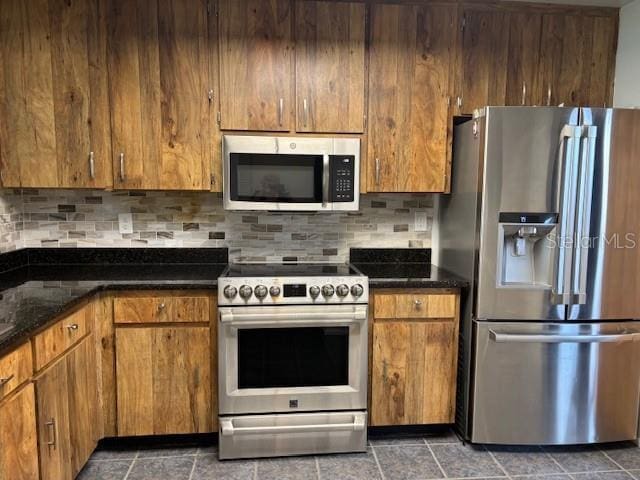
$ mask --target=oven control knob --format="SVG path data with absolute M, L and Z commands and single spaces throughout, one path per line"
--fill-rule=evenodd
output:
M 317 286 L 311 286 L 309 289 L 309 294 L 314 298 L 318 297 L 320 293 L 320 288 Z
M 252 289 L 250 286 L 246 285 L 242 285 L 239 290 L 239 292 L 240 296 L 244 299 L 248 299 L 251 297 L 252 293 Z
M 349 287 L 345 284 L 341 284 L 336 287 L 336 292 L 339 297 L 346 297 L 349 293 Z
M 355 297 L 360 297 L 364 292 L 362 285 L 358 284 L 354 284 L 351 288 L 351 294 Z
M 268 292 L 267 286 L 259 285 L 255 287 L 254 292 L 254 293 L 256 297 L 261 299 L 266 297 Z
M 228 285 L 224 288 L 223 292 L 224 296 L 228 299 L 233 299 L 237 294 L 237 290 L 234 286 L 230 285 Z
M 281 290 L 279 286 L 271 286 L 269 290 L 270 295 L 273 297 L 279 296 L 281 292 Z
M 327 284 L 322 287 L 322 295 L 325 297 L 330 297 L 334 295 L 335 291 L 334 287 L 332 285 L 328 284 Z

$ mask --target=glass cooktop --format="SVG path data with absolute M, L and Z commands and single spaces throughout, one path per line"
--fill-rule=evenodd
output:
M 359 276 L 363 273 L 348 264 L 310 263 L 257 263 L 253 264 L 230 264 L 228 270 L 222 275 L 228 277 L 283 277 L 328 276 Z

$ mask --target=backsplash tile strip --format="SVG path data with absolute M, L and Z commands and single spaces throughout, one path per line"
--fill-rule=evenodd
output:
M 87 247 L 186 247 L 228 247 L 230 261 L 281 261 L 285 260 L 343 262 L 348 260 L 350 247 L 431 247 L 431 228 L 433 220 L 433 196 L 426 194 L 369 194 L 361 196 L 361 208 L 359 212 L 323 214 L 252 212 L 228 212 L 223 209 L 221 195 L 204 192 L 144 192 L 28 189 L 23 191 L 7 190 L 0 192 L 0 206 L 3 222 L 0 226 L 0 251 L 32 247 L 82 248 Z M 133 234 L 121 234 L 118 229 L 119 213 L 133 213 Z M 413 228 L 416 210 L 427 212 L 428 232 L 415 232 Z

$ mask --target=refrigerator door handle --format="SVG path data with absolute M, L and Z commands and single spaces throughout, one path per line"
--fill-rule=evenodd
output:
M 574 227 L 576 200 L 576 179 L 580 151 L 579 146 L 579 141 L 582 135 L 582 126 L 564 125 L 560 135 L 560 145 L 558 157 L 561 168 L 561 176 L 557 202 L 559 214 L 559 227 L 556 237 L 556 266 L 552 289 L 552 302 L 557 305 L 569 305 L 571 301 L 571 268 L 573 253 Z
M 589 249 L 591 241 L 590 235 L 590 220 L 596 147 L 597 131 L 597 126 L 584 126 L 581 141 L 581 157 L 578 178 L 578 193 L 575 224 L 576 224 L 575 233 L 576 240 L 575 245 L 575 250 L 572 268 L 572 304 L 586 304 L 586 294 L 587 272 Z
M 490 330 L 489 335 L 492 340 L 498 343 L 616 343 L 632 341 L 640 341 L 640 332 L 633 332 L 618 334 L 587 334 L 583 335 L 543 334 L 510 334 L 500 333 Z

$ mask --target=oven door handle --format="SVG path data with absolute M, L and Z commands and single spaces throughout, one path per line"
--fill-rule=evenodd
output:
M 327 431 L 360 431 L 364 430 L 366 422 L 364 414 L 354 414 L 353 422 L 349 423 L 331 424 L 301 425 L 265 426 L 247 427 L 234 427 L 233 423 L 231 419 L 222 419 L 220 422 L 220 429 L 223 436 L 258 434 L 268 434 L 303 433 Z
M 258 326 L 272 326 L 281 325 L 284 323 L 295 325 L 315 324 L 320 325 L 355 323 L 365 321 L 367 317 L 366 309 L 359 309 L 352 312 L 346 313 L 342 312 L 284 313 L 271 314 L 249 313 L 239 313 L 225 312 L 220 314 L 220 322 L 227 325 Z

